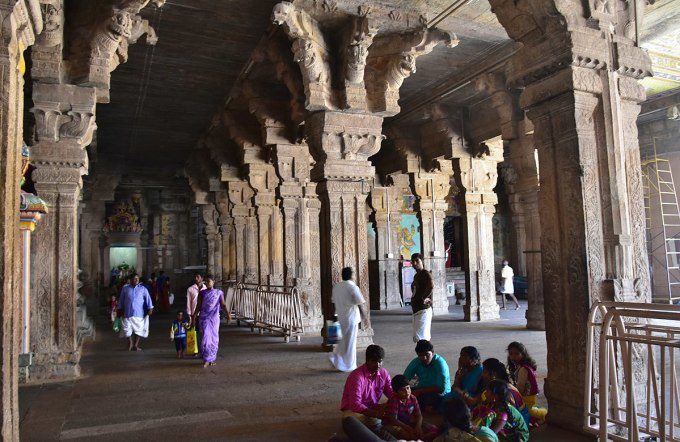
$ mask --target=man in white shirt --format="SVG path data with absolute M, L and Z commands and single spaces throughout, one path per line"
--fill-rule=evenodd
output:
M 516 306 L 515 310 L 520 310 L 520 305 L 517 299 L 514 294 L 514 285 L 513 281 L 514 273 L 513 269 L 509 265 L 508 261 L 504 259 L 503 263 L 503 267 L 501 272 L 502 286 L 501 284 L 502 305 L 502 309 L 505 310 L 506 308 L 506 295 L 510 296 L 514 302 Z
M 187 313 L 188 317 L 193 317 L 196 307 L 197 303 L 198 295 L 200 291 L 206 289 L 206 287 L 203 283 L 202 275 L 199 273 L 194 274 L 194 284 L 190 286 L 187 290 Z
M 335 311 L 342 330 L 342 339 L 336 346 L 333 353 L 329 357 L 331 362 L 336 369 L 345 372 L 351 372 L 357 368 L 356 361 L 356 344 L 358 332 L 358 327 L 365 314 L 363 307 L 365 301 L 358 286 L 352 281 L 353 273 L 352 268 L 348 267 L 342 269 L 342 281 L 336 284 L 332 290 L 332 301 L 335 306 Z

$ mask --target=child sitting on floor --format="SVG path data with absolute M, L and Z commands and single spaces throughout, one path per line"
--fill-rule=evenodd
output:
M 171 333 L 171 340 L 174 340 L 175 346 L 177 353 L 177 358 L 184 358 L 184 352 L 187 347 L 187 328 L 189 328 L 189 321 L 186 319 L 184 319 L 184 314 L 182 310 L 177 311 L 176 319 L 172 322 Z
M 519 391 L 528 409 L 532 419 L 532 424 L 539 424 L 544 421 L 547 411 L 546 409 L 536 407 L 537 403 L 537 396 L 540 391 L 536 376 L 537 365 L 535 361 L 529 354 L 527 349 L 522 343 L 516 342 L 511 342 L 508 346 L 508 366 L 509 370 L 516 387 Z
M 391 382 L 394 393 L 387 403 L 384 421 L 386 424 L 386 430 L 400 439 L 411 440 L 433 440 L 437 435 L 438 431 L 437 427 L 427 424 L 423 424 L 423 420 L 417 398 L 411 394 L 411 387 L 407 378 L 403 375 L 395 375 Z
M 470 410 L 460 396 L 454 395 L 443 405 L 443 415 L 448 426 L 447 430 L 433 441 L 438 442 L 499 442 L 498 436 L 490 429 L 484 426 L 476 427 L 472 425 Z
M 501 380 L 494 380 L 490 382 L 488 390 L 491 396 L 491 402 L 486 405 L 481 405 L 473 411 L 473 421 L 476 426 L 486 426 L 509 442 L 527 442 L 529 439 L 529 431 L 527 423 L 522 415 L 511 403 L 509 399 L 510 393 L 508 387 L 509 384 Z

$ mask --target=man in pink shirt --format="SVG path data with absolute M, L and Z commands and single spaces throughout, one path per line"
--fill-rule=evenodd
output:
M 197 301 L 198 295 L 200 291 L 206 289 L 206 287 L 203 283 L 203 279 L 201 273 L 196 273 L 194 276 L 194 284 L 190 286 L 187 290 L 187 316 L 192 317 L 195 311 L 197 305 Z
M 381 368 L 385 354 L 383 348 L 377 345 L 369 345 L 366 350 L 366 362 L 351 372 L 346 381 L 341 402 L 341 409 L 344 418 L 353 417 L 357 419 L 379 436 L 383 433 L 381 420 L 385 411 L 385 405 L 380 403 L 382 396 L 390 397 L 393 393 L 390 376 L 386 369 Z

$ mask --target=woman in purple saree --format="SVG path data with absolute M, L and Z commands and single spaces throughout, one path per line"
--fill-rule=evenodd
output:
M 202 336 L 199 349 L 204 361 L 204 368 L 210 365 L 215 365 L 219 344 L 220 308 L 223 308 L 227 313 L 228 320 L 231 318 L 225 301 L 223 292 L 221 290 L 214 288 L 214 278 L 209 274 L 205 279 L 205 283 L 207 288 L 199 292 L 195 314 L 198 315 L 198 322 Z M 196 324 L 196 318 L 194 317 L 191 323 Z

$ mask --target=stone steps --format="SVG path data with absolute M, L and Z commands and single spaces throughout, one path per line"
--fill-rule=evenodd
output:
M 465 276 L 465 272 L 459 267 L 446 268 L 446 277 L 447 285 L 452 282 L 454 285 L 455 291 L 460 292 L 464 295 L 467 290 Z M 446 292 L 450 298 L 454 294 Z

